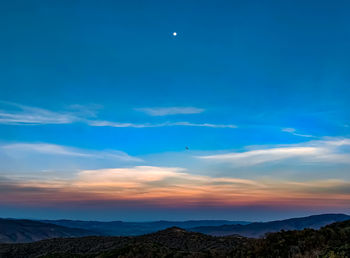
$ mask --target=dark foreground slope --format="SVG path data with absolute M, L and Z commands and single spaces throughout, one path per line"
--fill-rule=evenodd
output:
M 147 235 L 136 237 L 91 237 L 64 239 L 54 239 L 25 244 L 4 244 L 0 245 L 0 257 L 114 257 L 226 257 L 293 257 L 297 258 L 306 257 L 310 258 L 317 257 L 350 257 L 350 221 L 346 221 L 337 223 L 324 227 L 319 230 L 309 229 L 298 231 L 286 231 L 268 234 L 264 239 L 252 239 L 236 236 L 216 237 L 193 232 L 188 232 L 179 228 L 172 228 Z
M 203 254 L 209 254 L 213 257 L 220 257 L 229 252 L 236 246 L 240 246 L 247 239 L 239 237 L 231 237 L 219 238 L 192 232 L 188 232 L 182 229 L 174 227 L 161 231 L 143 236 L 133 237 L 92 237 L 44 240 L 37 242 L 25 244 L 4 244 L 0 245 L 0 257 L 39 257 L 43 256 L 50 257 L 136 257 L 174 257 L 174 255 L 180 255 L 176 257 L 182 257 L 186 255 L 190 255 L 190 257 L 204 257 Z
M 266 222 L 260 222 L 252 223 L 245 225 L 233 225 L 211 226 L 207 226 L 197 227 L 190 229 L 192 231 L 211 235 L 216 236 L 223 236 L 236 234 L 247 237 L 252 237 L 256 238 L 264 236 L 267 233 L 273 232 L 277 232 L 283 230 L 300 230 L 308 228 L 317 229 L 332 223 L 337 222 L 345 221 L 350 219 L 350 215 L 340 214 L 323 214 L 321 215 L 315 215 L 306 217 L 296 218 L 289 219 L 276 221 Z
M 23 243 L 36 241 L 44 239 L 52 238 L 65 237 L 79 237 L 91 235 L 96 235 L 96 233 L 81 229 L 69 228 L 61 226 L 29 220 L 0 219 L 0 243 Z

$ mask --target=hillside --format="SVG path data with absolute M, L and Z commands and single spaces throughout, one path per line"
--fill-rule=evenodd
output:
M 239 237 L 231 237 L 219 238 L 198 233 L 192 232 L 188 232 L 179 228 L 174 227 L 165 230 L 143 236 L 133 237 L 88 237 L 78 238 L 52 239 L 26 244 L 0 244 L 0 257 L 34 257 L 46 255 L 50 257 L 54 254 L 58 257 L 68 257 L 71 255 L 79 255 L 88 257 L 92 254 L 92 257 L 98 256 L 103 257 L 114 257 L 120 255 L 130 255 L 128 257 L 156 257 L 165 255 L 182 254 L 203 254 L 210 251 L 214 254 L 225 253 L 229 252 L 232 247 L 240 245 L 246 239 Z
M 251 223 L 246 225 L 232 225 L 212 226 L 208 226 L 191 228 L 190 231 L 198 232 L 215 236 L 224 236 L 237 234 L 242 236 L 251 237 L 257 238 L 262 236 L 269 232 L 277 232 L 283 230 L 301 230 L 307 228 L 318 229 L 324 226 L 332 223 L 337 222 L 345 221 L 350 219 L 350 215 L 340 214 L 324 214 L 320 215 L 315 215 L 306 217 L 289 219 L 276 221 L 255 223 Z
M 0 257 L 80 257 L 185 257 L 245 257 L 249 258 L 262 257 L 287 257 L 296 258 L 337 257 L 341 258 L 350 257 L 350 220 L 347 221 L 337 223 L 321 228 L 320 230 L 308 229 L 297 231 L 284 231 L 277 233 L 272 233 L 261 239 L 252 239 L 236 236 L 216 237 L 193 232 L 189 232 L 179 228 L 172 228 L 143 236 L 135 237 L 91 237 L 45 240 L 33 243 L 23 244 L 0 244 Z
M 91 235 L 96 235 L 96 233 L 92 232 L 82 229 L 69 228 L 52 224 L 44 223 L 36 221 L 28 220 L 1 219 L 0 219 L 0 243 L 23 243 L 36 241 L 44 239 L 52 238 L 75 237 L 79 237 Z

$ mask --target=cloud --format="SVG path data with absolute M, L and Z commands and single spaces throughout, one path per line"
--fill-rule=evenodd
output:
M 296 129 L 292 128 L 283 128 L 282 131 L 285 132 L 289 133 L 293 135 L 302 137 L 306 137 L 310 138 L 315 136 L 311 135 L 301 134 L 297 133 Z
M 99 127 L 132 128 L 153 128 L 158 127 L 181 126 L 198 127 L 221 128 L 236 128 L 236 125 L 228 124 L 195 123 L 187 122 L 179 122 L 149 123 L 140 123 L 142 124 L 110 121 L 105 121 L 96 119 L 92 120 L 91 117 L 97 117 L 97 110 L 102 108 L 98 105 L 81 106 L 76 104 L 68 106 L 69 111 L 61 112 L 56 112 L 40 108 L 27 106 L 15 103 L 0 101 L 0 124 L 15 125 L 35 125 L 58 124 L 70 124 L 76 122 L 80 122 L 85 123 L 91 126 Z M 174 114 L 188 114 L 199 113 L 205 110 L 202 109 L 189 107 L 185 108 L 181 108 L 171 107 L 173 108 L 147 109 L 142 112 L 149 112 L 149 114 L 158 115 L 160 116 Z
M 155 203 L 167 205 L 171 203 L 182 205 L 192 204 L 200 202 L 209 202 L 211 199 L 220 202 L 225 202 L 229 196 L 237 202 L 242 202 L 241 197 L 259 190 L 256 190 L 265 187 L 259 183 L 253 180 L 238 178 L 214 178 L 207 176 L 190 174 L 184 168 L 170 167 L 140 166 L 126 168 L 101 169 L 91 170 L 82 170 L 74 177 L 68 180 L 60 180 L 54 179 L 50 180 L 34 179 L 33 178 L 26 180 L 22 177 L 20 180 L 8 182 L 0 186 L 0 193 L 2 187 L 7 190 L 6 194 L 7 198 L 0 196 L 0 201 L 9 201 L 14 199 L 20 202 L 27 198 L 17 199 L 18 195 L 24 191 L 28 193 L 32 188 L 32 194 L 26 195 L 31 201 L 48 202 L 46 201 L 97 200 L 123 200 L 136 201 L 147 200 Z
M 257 183 L 252 180 L 232 178 L 212 178 L 208 176 L 189 174 L 186 169 L 182 168 L 174 167 L 141 166 L 140 166 L 129 168 L 101 169 L 95 170 L 85 170 L 78 173 L 78 184 L 85 183 L 95 185 L 113 183 L 117 185 L 126 183 L 128 184 L 137 185 L 141 187 L 146 187 L 150 182 L 154 182 L 149 186 L 156 187 L 158 182 L 159 185 L 175 186 L 182 184 L 184 185 L 189 184 L 189 185 L 198 184 L 200 185 L 205 184 L 210 184 L 212 185 L 225 183 L 226 184 L 251 185 L 257 186 Z
M 208 201 L 208 198 L 216 198 L 220 201 L 227 191 L 231 191 L 231 196 L 238 195 L 240 196 L 249 189 L 260 187 L 259 183 L 252 180 L 237 178 L 214 178 L 206 176 L 189 174 L 184 168 L 168 167 L 144 166 L 137 166 L 128 168 L 99 169 L 93 170 L 81 170 L 77 175 L 72 178 L 64 180 L 35 178 L 24 179 L 23 177 L 18 180 L 2 180 L 3 184 L 0 184 L 0 192 L 6 192 L 0 196 L 0 202 L 44 202 L 98 200 L 132 200 L 137 201 L 146 200 L 157 203 L 167 204 L 167 201 L 182 200 L 181 204 L 187 205 L 196 202 Z M 25 198 L 17 198 L 25 192 L 26 192 Z M 7 189 L 3 191 L 1 189 Z
M 201 156 L 197 156 L 197 158 L 204 160 L 229 163 L 238 166 L 252 166 L 265 163 L 276 162 L 289 159 L 297 159 L 301 162 L 318 163 L 343 163 L 350 164 L 350 153 L 346 152 L 343 153 L 339 148 L 346 145 L 350 145 L 350 139 L 333 139 L 329 138 L 324 140 L 312 141 L 300 144 L 289 145 L 281 147 L 281 146 L 259 149 L 241 152 L 234 152 L 219 154 Z
M 0 124 L 21 125 L 28 125 L 51 124 L 67 124 L 72 123 L 78 120 L 76 116 L 71 113 L 63 112 L 55 112 L 44 109 L 22 105 L 17 103 L 5 102 L 1 101 L 0 104 Z
M 151 116 L 160 116 L 175 115 L 192 114 L 196 114 L 204 112 L 205 110 L 201 108 L 191 107 L 155 107 L 153 108 L 135 108 L 136 111 L 139 111 Z
M 10 144 L 1 146 L 2 149 L 8 152 L 38 152 L 43 154 L 54 155 L 79 156 L 77 157 L 91 157 L 91 155 L 80 151 L 79 150 L 63 146 L 51 144 L 43 143 L 16 143 L 14 144 Z
M 172 126 L 185 126 L 202 127 L 220 128 L 237 128 L 237 126 L 232 124 L 219 124 L 203 123 L 199 123 L 181 122 L 173 122 L 175 123 L 170 123 L 167 125 Z
M 192 207 L 198 205 L 228 206 L 251 205 L 262 205 L 271 204 L 279 207 L 284 205 L 327 206 L 342 206 L 350 204 L 349 190 L 350 186 L 350 181 L 329 178 L 331 179 L 308 181 L 293 181 L 269 179 L 260 179 L 252 180 L 243 178 L 215 177 L 192 174 L 185 169 L 174 167 L 140 166 L 135 167 L 88 170 L 82 170 L 72 178 L 65 180 L 32 178 L 28 179 L 22 178 L 15 180 L 1 180 L 0 187 L 0 202 L 24 204 L 33 203 L 41 204 L 45 203 L 95 201 L 128 201 L 132 206 L 132 201 L 143 202 L 172 207 L 180 206 L 185 207 Z
M 157 127 L 157 126 L 150 124 L 141 124 L 127 123 L 123 123 L 108 121 L 103 121 L 97 120 L 95 121 L 91 120 L 87 122 L 90 126 L 103 127 L 108 127 L 125 128 L 129 128 L 127 127 L 136 128 L 142 128 L 153 127 Z
M 123 152 L 119 151 L 112 150 L 96 151 L 87 150 L 59 145 L 46 143 L 14 143 L 12 144 L 8 144 L 0 145 L 0 149 L 8 155 L 15 157 L 23 156 L 24 155 L 31 156 L 36 153 L 43 155 L 67 156 L 72 157 L 96 159 L 113 159 L 132 162 L 139 162 L 143 160 L 137 157 L 133 157 Z
M 130 123 L 123 123 L 107 121 L 100 121 L 96 120 L 98 121 L 90 121 L 87 123 L 91 126 L 111 127 L 124 128 L 130 127 L 133 128 L 144 128 L 165 127 L 178 126 L 199 127 L 220 128 L 237 128 L 237 126 L 236 125 L 228 124 L 221 124 L 201 123 L 179 122 L 167 122 L 155 124 L 147 123 L 140 124 Z
M 198 158 L 209 160 L 224 161 L 231 162 L 236 164 L 245 165 L 254 165 L 262 163 L 270 162 L 295 157 L 312 156 L 320 154 L 319 149 L 312 147 L 286 147 L 284 148 L 277 148 L 258 150 L 246 151 L 248 152 L 234 153 L 220 154 L 216 155 L 200 156 Z

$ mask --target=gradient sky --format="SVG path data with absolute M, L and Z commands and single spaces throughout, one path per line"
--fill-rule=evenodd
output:
M 0 2 L 0 217 L 55 218 L 138 221 L 163 219 L 172 220 L 201 219 L 265 220 L 328 212 L 350 213 L 350 1 L 222 1 L 135 1 L 74 1 L 15 0 Z

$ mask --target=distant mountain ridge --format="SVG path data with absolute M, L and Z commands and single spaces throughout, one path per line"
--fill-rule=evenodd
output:
M 6 219 L 0 219 L 0 243 L 21 243 L 32 242 L 50 238 L 59 238 L 76 237 L 80 237 L 92 235 L 98 235 L 97 233 L 93 232 L 83 229 L 71 228 L 30 220 Z
M 165 221 L 143 222 L 132 222 L 114 221 L 108 222 L 90 221 L 68 220 L 42 220 L 41 222 L 64 226 L 64 227 L 79 228 L 95 232 L 99 234 L 110 236 L 131 236 L 147 234 L 168 228 L 173 227 L 177 227 L 185 229 L 189 229 L 194 227 L 207 226 L 216 226 L 227 225 L 240 224 L 245 225 L 251 223 L 246 221 L 239 221 L 217 220 L 200 220 L 178 221 Z
M 278 232 L 282 230 L 302 230 L 307 228 L 318 229 L 322 227 L 335 222 L 339 222 L 343 221 L 350 220 L 350 216 L 345 214 L 323 214 L 319 215 L 314 215 L 306 217 L 286 219 L 287 220 L 282 220 L 266 222 L 256 222 L 244 225 L 232 225 L 210 226 L 204 226 L 188 229 L 194 232 L 197 232 L 215 236 L 239 235 L 247 237 L 251 237 L 256 238 L 261 237 L 267 233 L 274 232 Z

